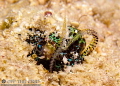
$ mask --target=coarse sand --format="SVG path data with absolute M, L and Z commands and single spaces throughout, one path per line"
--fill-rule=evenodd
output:
M 19 81 L 26 81 L 32 83 L 34 83 L 31 81 L 36 81 L 36 83 L 41 85 L 42 86 L 120 86 L 120 30 L 120 0 L 64 0 L 4 0 L 6 1 L 2 0 L 0 2 L 0 83 L 2 83 L 2 80 L 5 79 L 7 84 L 11 84 L 12 82 L 9 80 L 17 80 L 13 83 L 21 83 L 25 84 L 24 83 Z M 67 71 L 61 71 L 58 73 L 56 72 L 50 73 L 41 65 L 36 65 L 36 61 L 30 57 L 27 57 L 27 55 L 33 48 L 33 46 L 28 44 L 25 40 L 29 31 L 28 28 L 40 28 L 45 26 L 41 22 L 44 18 L 44 13 L 49 10 L 52 14 L 52 18 L 49 19 L 50 25 L 46 25 L 46 27 L 47 28 L 41 28 L 44 30 L 49 33 L 54 31 L 55 30 L 61 33 L 61 28 L 64 24 L 64 20 L 66 17 L 67 25 L 73 25 L 77 27 L 79 28 L 77 29 L 91 29 L 95 30 L 98 34 L 99 40 L 97 45 L 94 51 L 88 56 L 84 57 L 86 61 L 82 64 L 74 65 L 71 70 L 71 72 L 66 70 Z

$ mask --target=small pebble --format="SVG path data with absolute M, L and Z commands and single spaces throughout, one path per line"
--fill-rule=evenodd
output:
M 44 15 L 47 16 L 51 16 L 52 14 L 52 12 L 48 11 L 46 11 Z
M 66 57 L 64 55 L 63 60 L 64 64 L 67 64 L 68 62 Z

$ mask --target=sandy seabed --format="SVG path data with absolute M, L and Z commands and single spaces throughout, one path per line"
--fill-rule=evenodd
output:
M 38 80 L 37 84 L 38 83 L 42 85 L 40 86 L 120 86 L 120 30 L 120 0 L 77 0 L 71 1 L 73 0 L 67 0 L 65 3 L 65 0 L 11 0 L 7 0 L 5 1 L 1 0 L 0 3 L 0 84 L 1 82 L 4 78 L 7 82 L 5 83 L 10 83 L 10 80 L 24 80 L 28 81 L 33 80 Z M 32 27 L 36 28 L 40 28 L 42 25 L 40 24 L 40 20 L 45 18 L 44 17 L 44 12 L 46 11 L 51 11 L 53 18 L 49 20 L 52 21 L 50 26 L 49 24 L 45 29 L 46 31 L 51 32 L 55 29 L 58 31 L 62 31 L 60 29 L 62 26 L 64 22 L 65 14 L 66 14 L 67 21 L 67 25 L 74 25 L 80 29 L 92 29 L 96 31 L 98 33 L 99 41 L 95 50 L 88 56 L 84 57 L 86 61 L 85 63 L 73 66 L 71 72 L 65 71 L 50 73 L 41 65 L 36 65 L 36 61 L 29 57 L 29 59 L 27 56 L 28 52 L 32 50 L 33 47 L 26 42 L 25 41 L 28 32 L 29 32 L 28 28 Z M 17 81 L 14 83 L 18 83 Z

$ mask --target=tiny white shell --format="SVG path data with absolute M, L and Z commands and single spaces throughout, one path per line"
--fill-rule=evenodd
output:
M 64 64 L 68 64 L 66 63 L 68 62 L 66 57 L 64 55 L 63 60 Z

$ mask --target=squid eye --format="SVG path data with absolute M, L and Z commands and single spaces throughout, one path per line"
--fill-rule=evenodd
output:
M 38 48 L 42 48 L 42 45 L 38 45 Z

